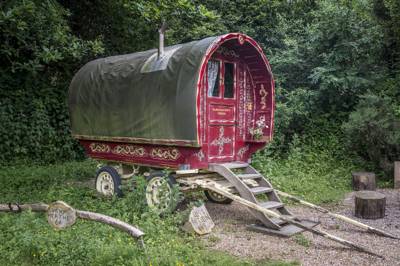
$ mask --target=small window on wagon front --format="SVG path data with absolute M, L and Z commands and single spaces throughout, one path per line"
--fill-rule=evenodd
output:
M 224 98 L 234 98 L 234 64 L 232 63 L 225 62 L 224 65 Z
M 220 93 L 220 88 L 219 84 L 220 76 L 219 71 L 220 73 L 220 66 L 219 61 L 211 60 L 208 62 L 207 69 L 207 76 L 208 80 L 207 85 L 207 95 L 210 97 L 219 97 Z

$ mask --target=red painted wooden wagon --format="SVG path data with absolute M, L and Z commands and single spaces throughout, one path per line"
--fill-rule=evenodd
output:
M 89 157 L 103 161 L 105 165 L 97 173 L 96 189 L 103 194 L 120 194 L 120 181 L 138 173 L 138 166 L 147 167 L 147 201 L 149 205 L 162 211 L 169 207 L 168 194 L 163 196 L 158 188 L 172 178 L 184 189 L 188 178 L 211 178 L 228 190 L 269 209 L 274 209 L 285 215 L 290 215 L 267 180 L 249 165 L 253 153 L 262 148 L 271 140 L 273 132 L 274 104 L 274 82 L 270 66 L 259 44 L 250 37 L 240 33 L 230 33 L 224 35 L 172 46 L 131 54 L 98 59 L 83 66 L 72 80 L 69 92 L 69 105 L 73 137 L 78 139 Z M 271 229 L 280 230 L 282 226 L 281 221 L 271 219 L 259 212 L 252 210 L 253 214 Z M 209 191 L 206 196 L 212 201 L 227 203 L 231 200 Z M 157 169 L 171 169 L 172 173 L 166 180 Z M 261 194 L 267 195 L 267 201 L 261 202 L 257 197 Z

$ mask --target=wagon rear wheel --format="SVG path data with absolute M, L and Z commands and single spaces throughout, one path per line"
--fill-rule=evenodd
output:
M 122 197 L 121 182 L 121 178 L 116 169 L 110 166 L 103 166 L 97 171 L 96 180 L 96 190 L 101 194 L 105 196 L 111 196 L 115 195 L 120 197 L 121 195 Z
M 177 205 L 177 201 L 175 195 L 174 186 L 176 182 L 173 177 L 167 176 L 162 172 L 153 172 L 146 178 L 147 182 L 146 189 L 146 202 L 150 209 L 158 213 L 163 214 L 174 211 Z
M 213 191 L 208 190 L 204 190 L 205 195 L 209 201 L 216 203 L 223 204 L 230 204 L 233 200 L 226 197 Z

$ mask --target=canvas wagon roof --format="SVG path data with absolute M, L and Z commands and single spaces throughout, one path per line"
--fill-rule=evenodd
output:
M 196 114 L 196 102 L 197 84 L 202 60 L 208 48 L 219 37 L 210 37 L 202 40 L 171 46 L 165 48 L 165 54 L 162 60 L 157 60 L 157 49 L 141 52 L 98 59 L 90 62 L 81 68 L 72 80 L 69 91 L 69 105 L 72 133 L 79 138 L 119 140 L 123 141 L 130 140 L 141 142 L 141 139 L 156 143 L 165 140 L 181 140 L 189 145 L 197 145 Z
M 250 37 L 237 33 L 232 33 L 221 36 L 210 37 L 197 41 L 166 47 L 164 56 L 157 60 L 157 49 L 123 55 L 113 56 L 92 61 L 83 66 L 75 75 L 70 85 L 69 92 L 69 107 L 72 133 L 77 139 L 104 140 L 140 143 L 168 144 L 194 146 L 200 146 L 198 132 L 197 115 L 197 92 L 201 69 L 206 60 L 207 56 L 226 40 L 243 37 L 252 42 L 251 49 L 262 56 L 259 60 L 263 61 L 270 68 L 260 47 Z

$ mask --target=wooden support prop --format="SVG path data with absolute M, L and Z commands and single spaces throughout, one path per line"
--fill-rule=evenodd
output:
M 395 239 L 400 239 L 400 238 L 394 235 L 384 231 L 380 229 L 375 228 L 360 222 L 342 215 L 330 212 L 330 211 L 324 208 L 303 200 L 287 193 L 281 191 L 275 190 L 278 194 L 289 199 L 304 205 L 320 212 L 327 214 L 332 217 L 339 219 L 343 221 L 351 224 L 360 228 L 364 229 L 368 232 L 374 233 L 378 235 Z
M 224 188 L 213 181 L 198 180 L 194 181 L 188 181 L 188 183 L 192 183 L 197 185 L 205 189 L 208 189 L 216 192 L 224 196 L 240 203 L 248 207 L 256 210 L 265 214 L 266 215 L 278 218 L 312 233 L 326 238 L 352 248 L 361 252 L 375 256 L 384 259 L 384 257 L 367 249 L 363 247 L 341 238 L 328 233 L 324 231 L 312 228 L 309 228 L 291 218 L 287 216 L 281 215 L 275 212 L 261 207 L 255 203 L 251 202 L 229 192 L 224 189 Z
M 68 215 L 75 214 L 78 218 L 94 221 L 100 222 L 114 227 L 126 232 L 130 235 L 135 238 L 139 238 L 141 244 L 144 245 L 141 238 L 144 234 L 141 230 L 129 224 L 112 217 L 98 213 L 90 212 L 91 211 L 75 210 L 73 209 L 66 204 L 60 201 L 54 203 L 49 205 L 41 203 L 27 204 L 0 204 L 0 212 L 18 212 L 24 210 L 29 210 L 36 212 L 48 212 L 48 219 L 50 224 L 54 227 L 58 229 L 62 229 L 73 224 L 73 218 L 67 217 Z

